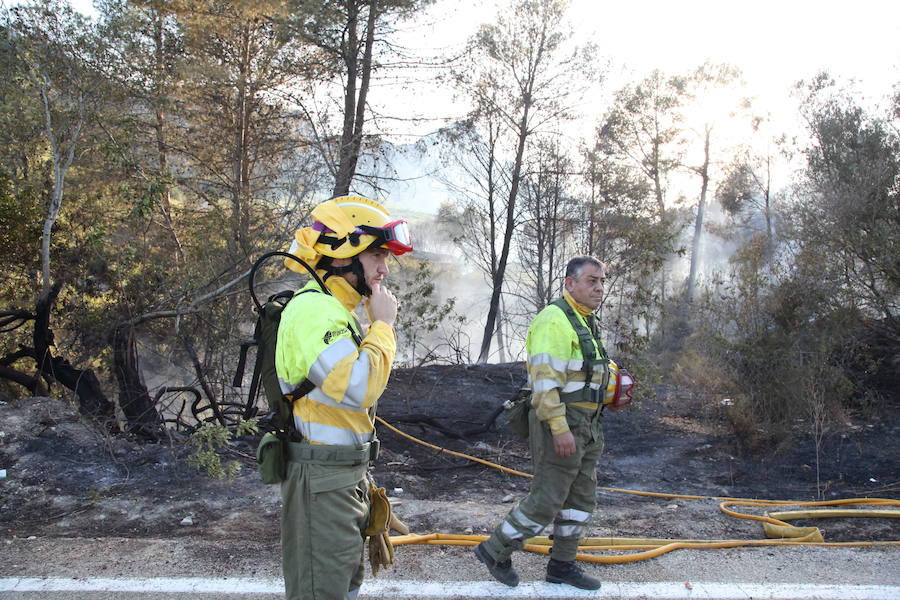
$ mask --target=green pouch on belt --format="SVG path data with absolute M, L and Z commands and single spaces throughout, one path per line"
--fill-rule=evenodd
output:
M 273 484 L 282 482 L 286 476 L 287 463 L 286 452 L 287 454 L 286 442 L 279 438 L 275 433 L 269 432 L 262 437 L 258 446 L 257 451 L 258 470 L 262 480 L 266 484 Z
M 513 398 L 504 402 L 503 407 L 507 421 L 511 429 L 516 435 L 522 439 L 528 439 L 529 435 L 529 412 L 531 408 L 531 389 L 524 388 L 519 390 Z

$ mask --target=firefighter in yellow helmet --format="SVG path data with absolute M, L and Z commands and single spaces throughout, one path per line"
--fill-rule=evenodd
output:
M 592 590 L 600 588 L 600 581 L 580 569 L 575 562 L 578 543 L 596 504 L 596 468 L 603 450 L 602 414 L 605 406 L 615 410 L 630 402 L 633 378 L 608 358 L 598 335 L 593 311 L 599 306 L 603 296 L 606 266 L 593 257 L 581 256 L 568 261 L 563 296 L 544 308 L 530 324 L 526 338 L 527 368 L 532 392 L 528 426 L 534 473 L 530 492 L 495 529 L 490 537 L 475 548 L 475 554 L 495 579 L 509 586 L 516 586 L 520 580 L 509 559 L 514 551 L 522 548 L 525 540 L 537 535 L 553 522 L 553 544 L 546 573 L 547 582 L 568 584 L 579 588 Z
M 413 250 L 406 221 L 393 219 L 380 204 L 364 197 L 345 196 L 326 201 L 312 211 L 313 224 L 296 232 L 290 252 L 315 268 L 330 293 L 324 293 L 315 280 L 296 292 L 282 313 L 276 345 L 276 368 L 282 392 L 292 398 L 295 441 L 288 444 L 288 468 L 282 487 L 283 508 L 281 533 L 285 584 L 287 600 L 342 600 L 356 597 L 363 578 L 364 542 L 370 513 L 368 467 L 378 450 L 373 423 L 376 403 L 386 386 L 397 346 L 393 328 L 397 310 L 397 300 L 384 284 L 390 254 L 399 255 Z M 352 311 L 363 302 L 371 325 L 364 331 Z M 295 260 L 287 259 L 286 266 L 299 272 L 306 272 Z

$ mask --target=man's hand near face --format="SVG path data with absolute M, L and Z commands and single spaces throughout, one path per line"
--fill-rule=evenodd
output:
M 372 292 L 367 303 L 368 312 L 372 321 L 380 320 L 393 327 L 396 319 L 398 302 L 395 297 L 386 287 L 379 283 L 375 283 L 371 286 Z

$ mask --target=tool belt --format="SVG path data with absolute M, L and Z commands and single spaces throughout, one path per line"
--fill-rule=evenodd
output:
M 275 433 L 267 433 L 262 439 L 257 449 L 258 470 L 263 482 L 267 484 L 274 484 L 285 481 L 288 461 L 341 466 L 350 466 L 367 465 L 375 460 L 379 454 L 380 442 L 376 438 L 372 442 L 357 446 L 342 446 L 314 445 L 302 442 L 290 442 L 283 439 Z
M 347 446 L 315 445 L 303 442 L 287 442 L 287 457 L 288 461 L 318 464 L 328 464 L 352 466 L 368 463 L 375 460 L 379 454 L 380 442 L 376 439 L 371 442 L 357 446 Z

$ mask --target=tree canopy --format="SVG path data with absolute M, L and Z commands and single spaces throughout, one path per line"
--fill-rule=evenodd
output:
M 705 64 L 680 74 L 655 69 L 614 85 L 605 78 L 601 49 L 574 36 L 563 0 L 512 0 L 488 23 L 475 27 L 465 51 L 428 65 L 466 106 L 468 114 L 409 147 L 397 147 L 372 116 L 374 98 L 401 114 L 409 107 L 374 84 L 390 75 L 401 52 L 409 74 L 417 58 L 395 43 L 402 26 L 417 26 L 432 5 L 426 0 L 265 0 L 254 2 L 102 0 L 89 20 L 58 0 L 36 0 L 1 9 L 0 35 L 0 240 L 5 276 L 0 283 L 0 378 L 8 395 L 70 391 L 83 412 L 109 428 L 158 438 L 163 428 L 244 415 L 243 389 L 230 385 L 240 345 L 250 334 L 253 315 L 245 284 L 252 262 L 265 251 L 284 248 L 315 202 L 368 185 L 377 197 L 415 223 L 422 253 L 397 265 L 395 281 L 411 312 L 397 320 L 404 361 L 519 360 L 528 321 L 559 293 L 564 265 L 575 254 L 593 254 L 610 265 L 606 296 L 599 312 L 610 348 L 648 383 L 665 382 L 736 398 L 735 424 L 748 414 L 784 427 L 807 407 L 771 380 L 772 357 L 809 390 L 827 374 L 828 388 L 816 396 L 837 410 L 889 397 L 900 344 L 900 178 L 899 95 L 886 111 L 874 107 L 823 72 L 798 85 L 796 95 L 805 132 L 783 132 L 741 87 L 737 65 Z M 383 164 L 431 160 L 429 182 L 440 181 L 443 203 L 437 214 L 426 214 Z

